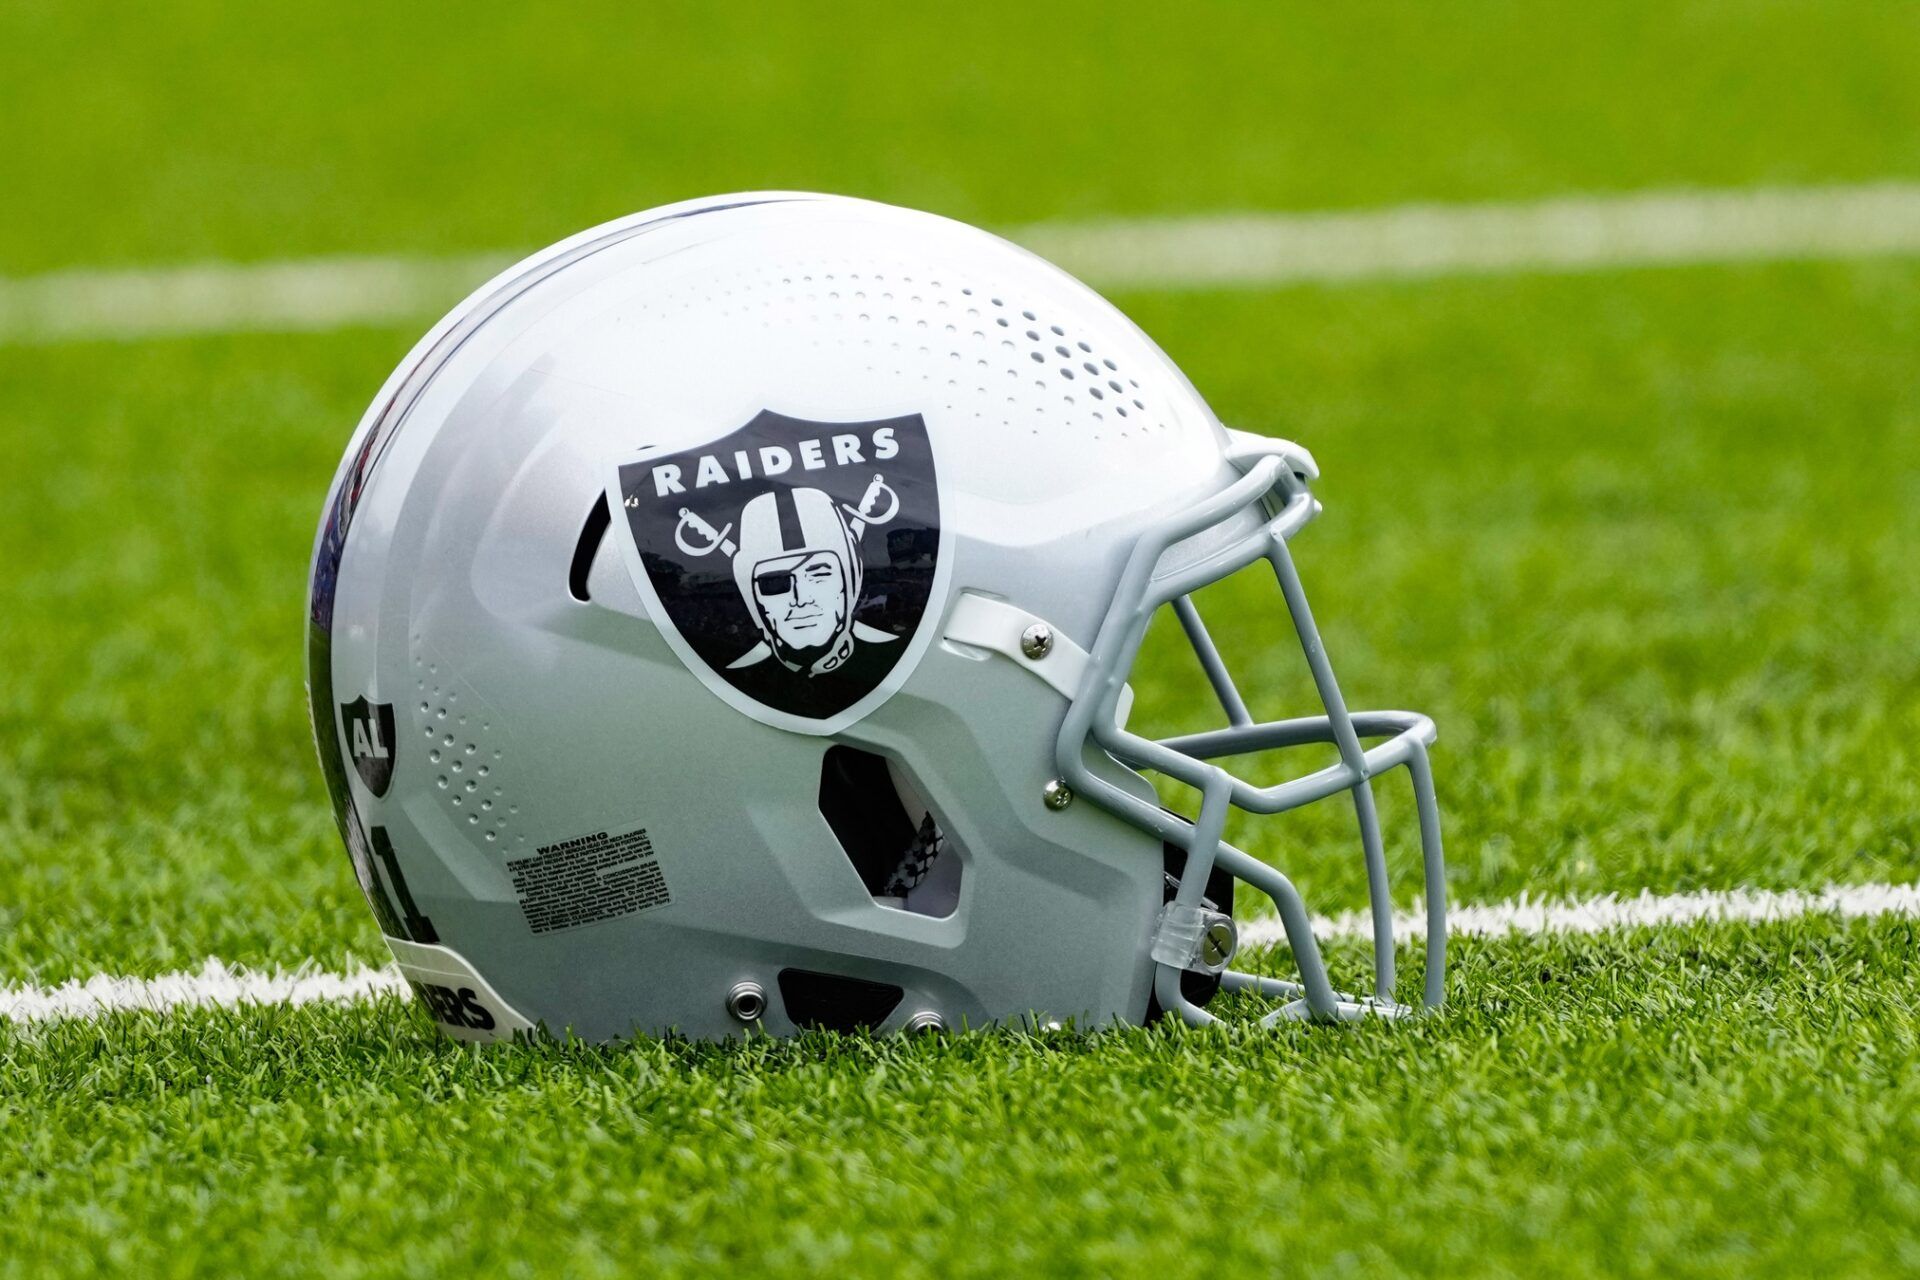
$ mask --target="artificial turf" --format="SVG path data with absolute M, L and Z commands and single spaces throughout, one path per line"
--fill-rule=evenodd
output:
M 1420 1025 L 831 1039 L 739 1046 L 541 1044 L 475 1054 L 441 1042 L 398 1000 L 0 1027 L 0 1276 L 62 1274 L 1053 1273 L 1890 1274 L 1920 1270 L 1913 922 L 1813 920 L 1459 942 L 1447 1013 Z M 0 274 L 349 252 L 459 253 L 528 247 L 656 201 L 745 186 L 840 189 L 988 222 L 1893 179 L 1920 174 L 1920 15 L 1897 6 L 1780 4 L 1404 7 L 1050 7 L 571 10 L 247 9 L 188 3 L 85 22 L 58 5 L 0 7 Z M 1311 446 L 1327 511 L 1295 550 L 1351 701 L 1433 713 L 1455 899 L 1915 880 L 1920 731 L 1920 263 L 1866 260 L 1120 297 L 1230 422 Z M 251 966 L 379 962 L 382 949 L 324 808 L 301 693 L 302 593 L 316 510 L 352 423 L 418 328 L 0 347 L 0 984 L 197 968 L 208 955 Z M 1207 592 L 1208 620 L 1260 712 L 1309 710 L 1269 585 L 1246 579 Z M 1328 806 L 1229 834 L 1287 869 L 1321 912 L 1364 901 L 1349 817 Z M 1196 673 L 1156 648 L 1135 675 L 1137 726 L 1197 727 Z M 1415 892 L 1404 838 L 1391 850 L 1404 903 Z
M 398 1003 L 133 1016 L 1 1034 L 0 1274 L 484 1275 L 778 1274 L 895 1275 L 1439 1274 L 1648 1276 L 1892 1275 L 1920 1268 L 1920 1058 L 1911 982 L 1920 930 L 1910 919 L 1842 924 L 1816 918 L 1771 926 L 1700 926 L 1570 940 L 1528 938 L 1460 943 L 1449 1012 L 1428 1022 L 1316 1028 L 966 1034 L 877 1041 L 829 1034 L 722 1047 L 655 1041 L 477 1051 L 448 1044 Z
M 687 0 L 443 10 L 354 0 L 271 12 L 222 0 L 123 8 L 99 23 L 45 0 L 0 5 L 0 193 L 0 272 L 339 253 L 488 251 L 537 245 L 642 207 L 721 191 L 789 187 L 871 196 L 981 222 L 1563 196 L 1570 192 L 1867 181 L 1920 173 L 1920 12 L 1907 5 L 1796 0 L 1612 0 L 1582 5 L 1233 2 L 1040 5 L 994 0 L 930 14 L 880 1 L 717 8 Z

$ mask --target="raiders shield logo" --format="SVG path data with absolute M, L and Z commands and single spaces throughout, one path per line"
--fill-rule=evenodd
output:
M 778 727 L 818 734 L 835 732 L 868 713 L 903 683 L 927 642 L 920 629 L 943 582 L 939 488 L 926 426 L 919 415 L 862 423 L 815 423 L 766 411 L 728 435 L 677 453 L 642 456 L 617 464 L 609 493 L 631 536 L 622 543 L 650 613 L 683 660 L 718 695 L 747 714 Z
M 390 786 L 394 765 L 395 718 L 393 704 L 374 704 L 363 696 L 353 702 L 340 705 L 341 723 L 352 761 L 362 781 L 376 798 L 384 796 Z

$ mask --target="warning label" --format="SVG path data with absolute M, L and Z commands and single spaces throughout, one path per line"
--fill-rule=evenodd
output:
M 625 832 L 597 832 L 540 847 L 534 855 L 506 863 L 530 930 L 538 934 L 597 922 L 669 903 L 671 899 L 647 832 L 639 828 Z

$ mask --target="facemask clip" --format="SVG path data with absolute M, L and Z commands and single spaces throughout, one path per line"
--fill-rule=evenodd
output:
M 1160 913 L 1150 954 L 1155 961 L 1184 970 L 1210 975 L 1221 973 L 1230 962 L 1238 946 L 1238 931 L 1232 917 L 1201 905 L 1184 906 L 1170 901 Z

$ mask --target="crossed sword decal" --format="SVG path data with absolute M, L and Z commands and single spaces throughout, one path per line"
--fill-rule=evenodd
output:
M 738 547 L 730 536 L 734 525 L 730 522 L 717 531 L 699 514 L 684 506 L 679 512 L 673 539 L 681 552 L 698 559 L 719 550 L 731 560 L 738 555 Z M 898 513 L 899 497 L 879 473 L 872 478 L 857 508 L 843 503 L 839 507 L 848 516 L 847 527 L 853 542 L 858 545 L 867 529 L 891 521 Z M 899 637 L 855 620 L 851 629 L 854 639 L 871 643 L 892 643 Z M 764 639 L 729 665 L 729 670 L 753 666 L 773 655 L 770 645 Z M 858 600 L 849 600 L 849 611 L 858 607 Z M 689 541 L 690 534 L 699 541 Z

